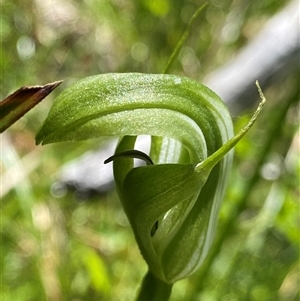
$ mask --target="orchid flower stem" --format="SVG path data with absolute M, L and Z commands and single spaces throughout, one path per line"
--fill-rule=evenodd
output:
M 168 284 L 155 277 L 150 271 L 148 271 L 143 280 L 139 294 L 136 300 L 137 301 L 164 301 L 168 300 L 171 294 L 173 284 Z

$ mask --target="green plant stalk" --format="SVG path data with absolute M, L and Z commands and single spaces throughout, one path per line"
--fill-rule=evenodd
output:
M 148 271 L 145 276 L 142 282 L 138 296 L 136 300 L 137 301 L 164 301 L 168 300 L 171 294 L 173 284 L 168 284 L 162 281 L 156 277 L 149 271 Z

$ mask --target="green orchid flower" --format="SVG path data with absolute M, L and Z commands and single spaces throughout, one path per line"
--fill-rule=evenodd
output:
M 208 253 L 214 237 L 220 207 L 229 177 L 233 154 L 232 149 L 253 124 L 265 101 L 260 90 L 262 101 L 259 107 L 248 124 L 238 135 L 234 136 L 231 118 L 226 107 L 220 98 L 206 86 L 185 77 L 162 74 L 149 74 L 128 73 L 124 74 L 106 74 L 89 77 L 74 84 L 59 95 L 42 127 L 36 137 L 36 142 L 44 144 L 63 141 L 77 141 L 104 136 L 117 136 L 121 137 L 114 156 L 106 161 L 113 161 L 114 175 L 118 194 L 135 235 L 136 240 L 152 275 L 164 283 L 172 284 L 178 280 L 188 276 L 198 269 Z M 151 147 L 148 155 L 134 149 L 138 135 L 151 135 Z M 134 166 L 134 157 L 146 161 L 145 166 Z

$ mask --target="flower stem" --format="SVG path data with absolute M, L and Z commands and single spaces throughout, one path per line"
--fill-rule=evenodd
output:
M 157 278 L 149 271 L 148 271 L 145 276 L 144 278 L 139 292 L 136 301 L 167 301 L 169 298 L 171 294 L 173 284 L 169 284 L 164 282 Z

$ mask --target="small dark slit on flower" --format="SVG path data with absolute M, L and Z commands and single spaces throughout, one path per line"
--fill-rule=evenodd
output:
M 154 235 L 156 232 L 158 228 L 158 219 L 154 224 L 151 229 L 151 237 L 154 236 Z

